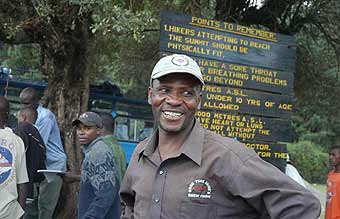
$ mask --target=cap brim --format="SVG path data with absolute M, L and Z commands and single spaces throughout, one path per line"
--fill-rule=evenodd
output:
M 76 126 L 80 123 L 82 122 L 78 119 L 77 119 L 72 122 L 72 126 Z
M 77 119 L 72 122 L 72 126 L 78 126 L 79 124 L 83 124 L 87 126 L 98 126 L 96 124 L 86 121 L 85 121 L 81 119 Z
M 198 79 L 203 86 L 205 84 L 203 78 L 201 78 L 197 77 L 197 76 L 194 71 L 190 71 L 189 69 L 171 69 L 173 70 L 163 71 L 159 72 L 153 75 L 150 81 L 150 86 L 151 84 L 153 79 L 157 79 L 166 75 L 177 73 L 186 73 L 191 75 Z

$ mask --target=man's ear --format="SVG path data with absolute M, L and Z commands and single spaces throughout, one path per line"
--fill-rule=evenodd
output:
M 152 87 L 149 87 L 148 90 L 148 102 L 151 106 L 151 101 L 152 91 Z
M 103 129 L 99 128 L 96 128 L 96 132 L 97 136 L 100 136 L 101 134 L 101 130 Z
M 198 103 L 197 110 L 200 110 L 201 109 L 202 97 L 202 93 L 201 91 L 198 97 Z

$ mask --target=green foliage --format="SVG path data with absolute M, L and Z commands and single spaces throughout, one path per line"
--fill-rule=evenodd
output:
M 21 78 L 33 80 L 43 80 L 46 78 L 42 74 L 40 70 L 41 69 L 40 64 L 40 47 L 36 44 L 25 44 L 21 45 L 4 45 L 0 50 L 0 65 L 7 67 L 12 69 L 11 75 L 16 78 Z
M 149 78 L 152 68 L 158 57 L 158 42 L 159 34 L 151 32 L 146 34 L 146 37 L 137 41 L 130 37 L 119 36 L 112 40 L 112 44 L 114 47 L 109 54 L 100 57 L 102 58 L 96 62 L 99 75 L 102 75 L 97 79 L 105 80 L 109 80 L 118 85 L 122 90 L 125 95 L 131 97 L 131 98 L 146 99 L 147 95 L 146 94 L 149 83 Z
M 288 144 L 287 146 L 289 153 L 290 159 L 294 165 L 299 171 L 302 176 L 309 182 L 314 183 L 325 183 L 327 175 L 329 169 L 328 158 L 328 154 L 321 151 L 319 147 L 310 141 L 299 141 L 298 143 Z
M 297 36 L 297 40 L 299 45 L 298 50 L 298 58 L 297 71 L 295 75 L 295 87 L 294 87 L 296 98 L 295 108 L 296 110 L 292 118 L 294 130 L 296 137 L 296 141 L 303 140 L 310 141 L 319 146 L 324 152 L 328 152 L 329 147 L 334 143 L 339 142 L 340 130 L 340 102 L 336 101 L 340 94 L 340 81 L 338 76 L 339 70 L 337 64 L 337 57 L 332 49 L 320 32 L 318 36 L 314 30 L 312 37 L 305 32 Z
M 132 35 L 135 40 L 139 40 L 145 37 L 144 32 L 146 28 L 152 26 L 156 20 L 152 17 L 152 13 L 149 11 L 135 12 L 116 6 L 114 6 L 109 12 L 111 16 L 105 17 L 101 16 L 104 14 L 99 14 L 93 15 L 94 24 L 91 27 L 93 33 L 100 32 L 105 35 L 112 33 L 116 35 Z
M 91 13 L 92 23 L 90 27 L 91 31 L 95 37 L 95 44 L 92 52 L 96 55 L 92 67 L 96 82 L 101 82 L 107 79 L 121 88 L 124 94 L 133 98 L 139 98 L 146 99 L 146 94 L 147 82 L 153 60 L 157 56 L 158 44 L 158 25 L 159 27 L 158 11 L 151 7 L 151 1 L 144 1 L 142 5 L 136 4 L 126 5 L 124 1 L 117 2 L 107 1 L 87 1 L 90 2 L 87 9 L 92 11 Z

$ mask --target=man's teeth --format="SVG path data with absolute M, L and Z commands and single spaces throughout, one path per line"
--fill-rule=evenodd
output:
M 182 114 L 183 113 L 175 112 L 164 111 L 164 113 L 166 116 L 176 118 L 181 116 Z

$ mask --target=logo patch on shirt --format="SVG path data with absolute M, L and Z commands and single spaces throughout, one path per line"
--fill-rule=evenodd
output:
M 188 188 L 188 197 L 191 198 L 199 198 L 210 199 L 212 190 L 210 184 L 207 180 L 203 179 L 197 179 L 190 183 L 190 184 Z
M 0 185 L 5 182 L 7 178 L 8 178 L 10 174 L 12 169 L 13 159 L 12 153 L 6 148 L 0 146 Z

